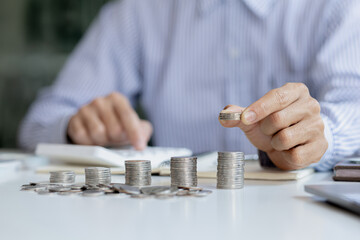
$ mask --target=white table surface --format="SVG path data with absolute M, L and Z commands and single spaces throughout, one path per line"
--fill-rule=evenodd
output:
M 326 182 L 331 181 L 330 174 L 324 173 L 315 174 L 299 181 L 280 182 L 270 181 L 245 181 L 245 188 L 241 190 L 215 190 L 215 179 L 199 179 L 199 185 L 214 191 L 210 196 L 203 198 L 186 197 L 163 200 L 155 199 L 135 199 L 112 196 L 91 197 L 71 196 L 47 196 L 25 191 L 19 191 L 20 186 L 31 181 L 48 181 L 48 175 L 36 175 L 28 171 L 0 178 L 0 240 L 20 239 L 52 240 L 61 239 L 145 239 L 225 239 L 322 239 L 326 240 L 335 239 L 360 239 L 360 217 L 354 214 L 320 201 L 304 192 L 304 184 Z M 153 177 L 153 185 L 169 185 L 169 177 Z M 115 175 L 112 182 L 124 182 L 124 177 Z M 83 176 L 79 176 L 76 182 L 83 182 Z

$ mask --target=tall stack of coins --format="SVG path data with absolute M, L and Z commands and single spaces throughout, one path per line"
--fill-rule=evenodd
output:
M 135 186 L 144 186 L 151 185 L 151 161 L 147 160 L 128 160 L 126 161 L 125 162 L 125 183 L 126 185 Z
M 244 152 L 218 152 L 218 156 L 217 177 L 217 189 L 239 189 L 243 188 L 244 184 Z
M 85 169 L 85 183 L 86 185 L 95 186 L 101 184 L 107 185 L 111 183 L 111 175 L 110 168 L 100 167 L 88 167 L 86 168 Z
M 51 172 L 50 173 L 50 183 L 58 183 L 67 184 L 71 184 L 75 182 L 75 173 L 72 171 L 53 171 Z
M 174 186 L 193 187 L 197 186 L 197 157 L 172 157 L 171 160 L 170 164 L 171 178 L 171 185 Z

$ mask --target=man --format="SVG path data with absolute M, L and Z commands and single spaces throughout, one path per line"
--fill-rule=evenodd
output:
M 360 2 L 339 0 L 266 0 L 125 0 L 112 3 L 103 8 L 98 18 L 71 57 L 54 85 L 42 93 L 32 107 L 21 128 L 20 145 L 31 150 L 40 142 L 112 145 L 130 143 L 137 149 L 144 149 L 154 129 L 153 138 L 155 145 L 180 147 L 190 147 L 195 153 L 213 150 L 235 150 L 253 154 L 258 149 L 280 169 L 298 169 L 312 164 L 319 170 L 328 170 L 341 158 L 356 154 L 360 146 L 360 13 Z M 221 127 L 217 119 L 219 111 L 228 104 L 226 111 L 243 111 L 241 121 L 220 122 L 225 128 Z M 133 109 L 137 102 L 141 103 L 150 122 L 141 120 Z M 226 129 L 237 126 L 242 130 Z

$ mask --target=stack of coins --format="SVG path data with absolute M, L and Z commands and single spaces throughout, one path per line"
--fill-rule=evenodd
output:
M 217 189 L 239 189 L 243 188 L 244 182 L 244 152 L 218 152 L 218 156 L 217 177 Z
M 86 185 L 95 186 L 101 184 L 102 184 L 106 185 L 111 183 L 111 175 L 110 168 L 100 167 L 89 167 L 85 168 L 85 183 Z
M 193 187 L 197 186 L 197 157 L 172 157 L 171 160 L 170 164 L 171 178 L 171 185 L 174 186 Z
M 226 112 L 226 110 L 222 110 L 224 111 L 220 112 L 219 117 L 220 120 L 241 120 L 241 114 L 243 113 L 237 112 Z
M 126 161 L 125 162 L 125 183 L 126 185 L 135 186 L 144 186 L 151 185 L 151 161 L 147 160 L 128 160 Z
M 72 171 L 54 171 L 50 172 L 50 183 L 55 183 L 70 184 L 75 183 L 75 173 Z

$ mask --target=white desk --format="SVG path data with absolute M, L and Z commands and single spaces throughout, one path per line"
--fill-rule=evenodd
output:
M 6 182 L 2 179 L 0 183 L 0 240 L 17 240 L 34 239 L 35 240 L 94 239 L 207 239 L 225 240 L 230 239 L 299 239 L 303 240 L 312 239 L 337 240 L 360 239 L 360 217 L 356 215 L 322 202 L 315 201 L 310 195 L 304 192 L 303 187 L 304 183 L 330 181 L 330 174 L 316 174 L 297 182 L 282 182 L 246 181 L 244 190 L 215 190 L 215 180 L 208 180 L 200 179 L 199 185 L 214 190 L 213 194 L 204 198 L 177 198 L 168 200 L 150 199 L 134 199 L 111 196 L 94 197 L 68 196 L 44 196 L 31 192 L 19 191 L 20 186 L 31 181 L 44 181 L 48 179 L 48 175 L 36 175 L 30 172 L 21 172 Z M 169 184 L 169 177 L 153 177 L 153 185 Z M 114 176 L 112 182 L 124 182 L 123 176 Z M 82 175 L 76 182 L 83 182 Z

